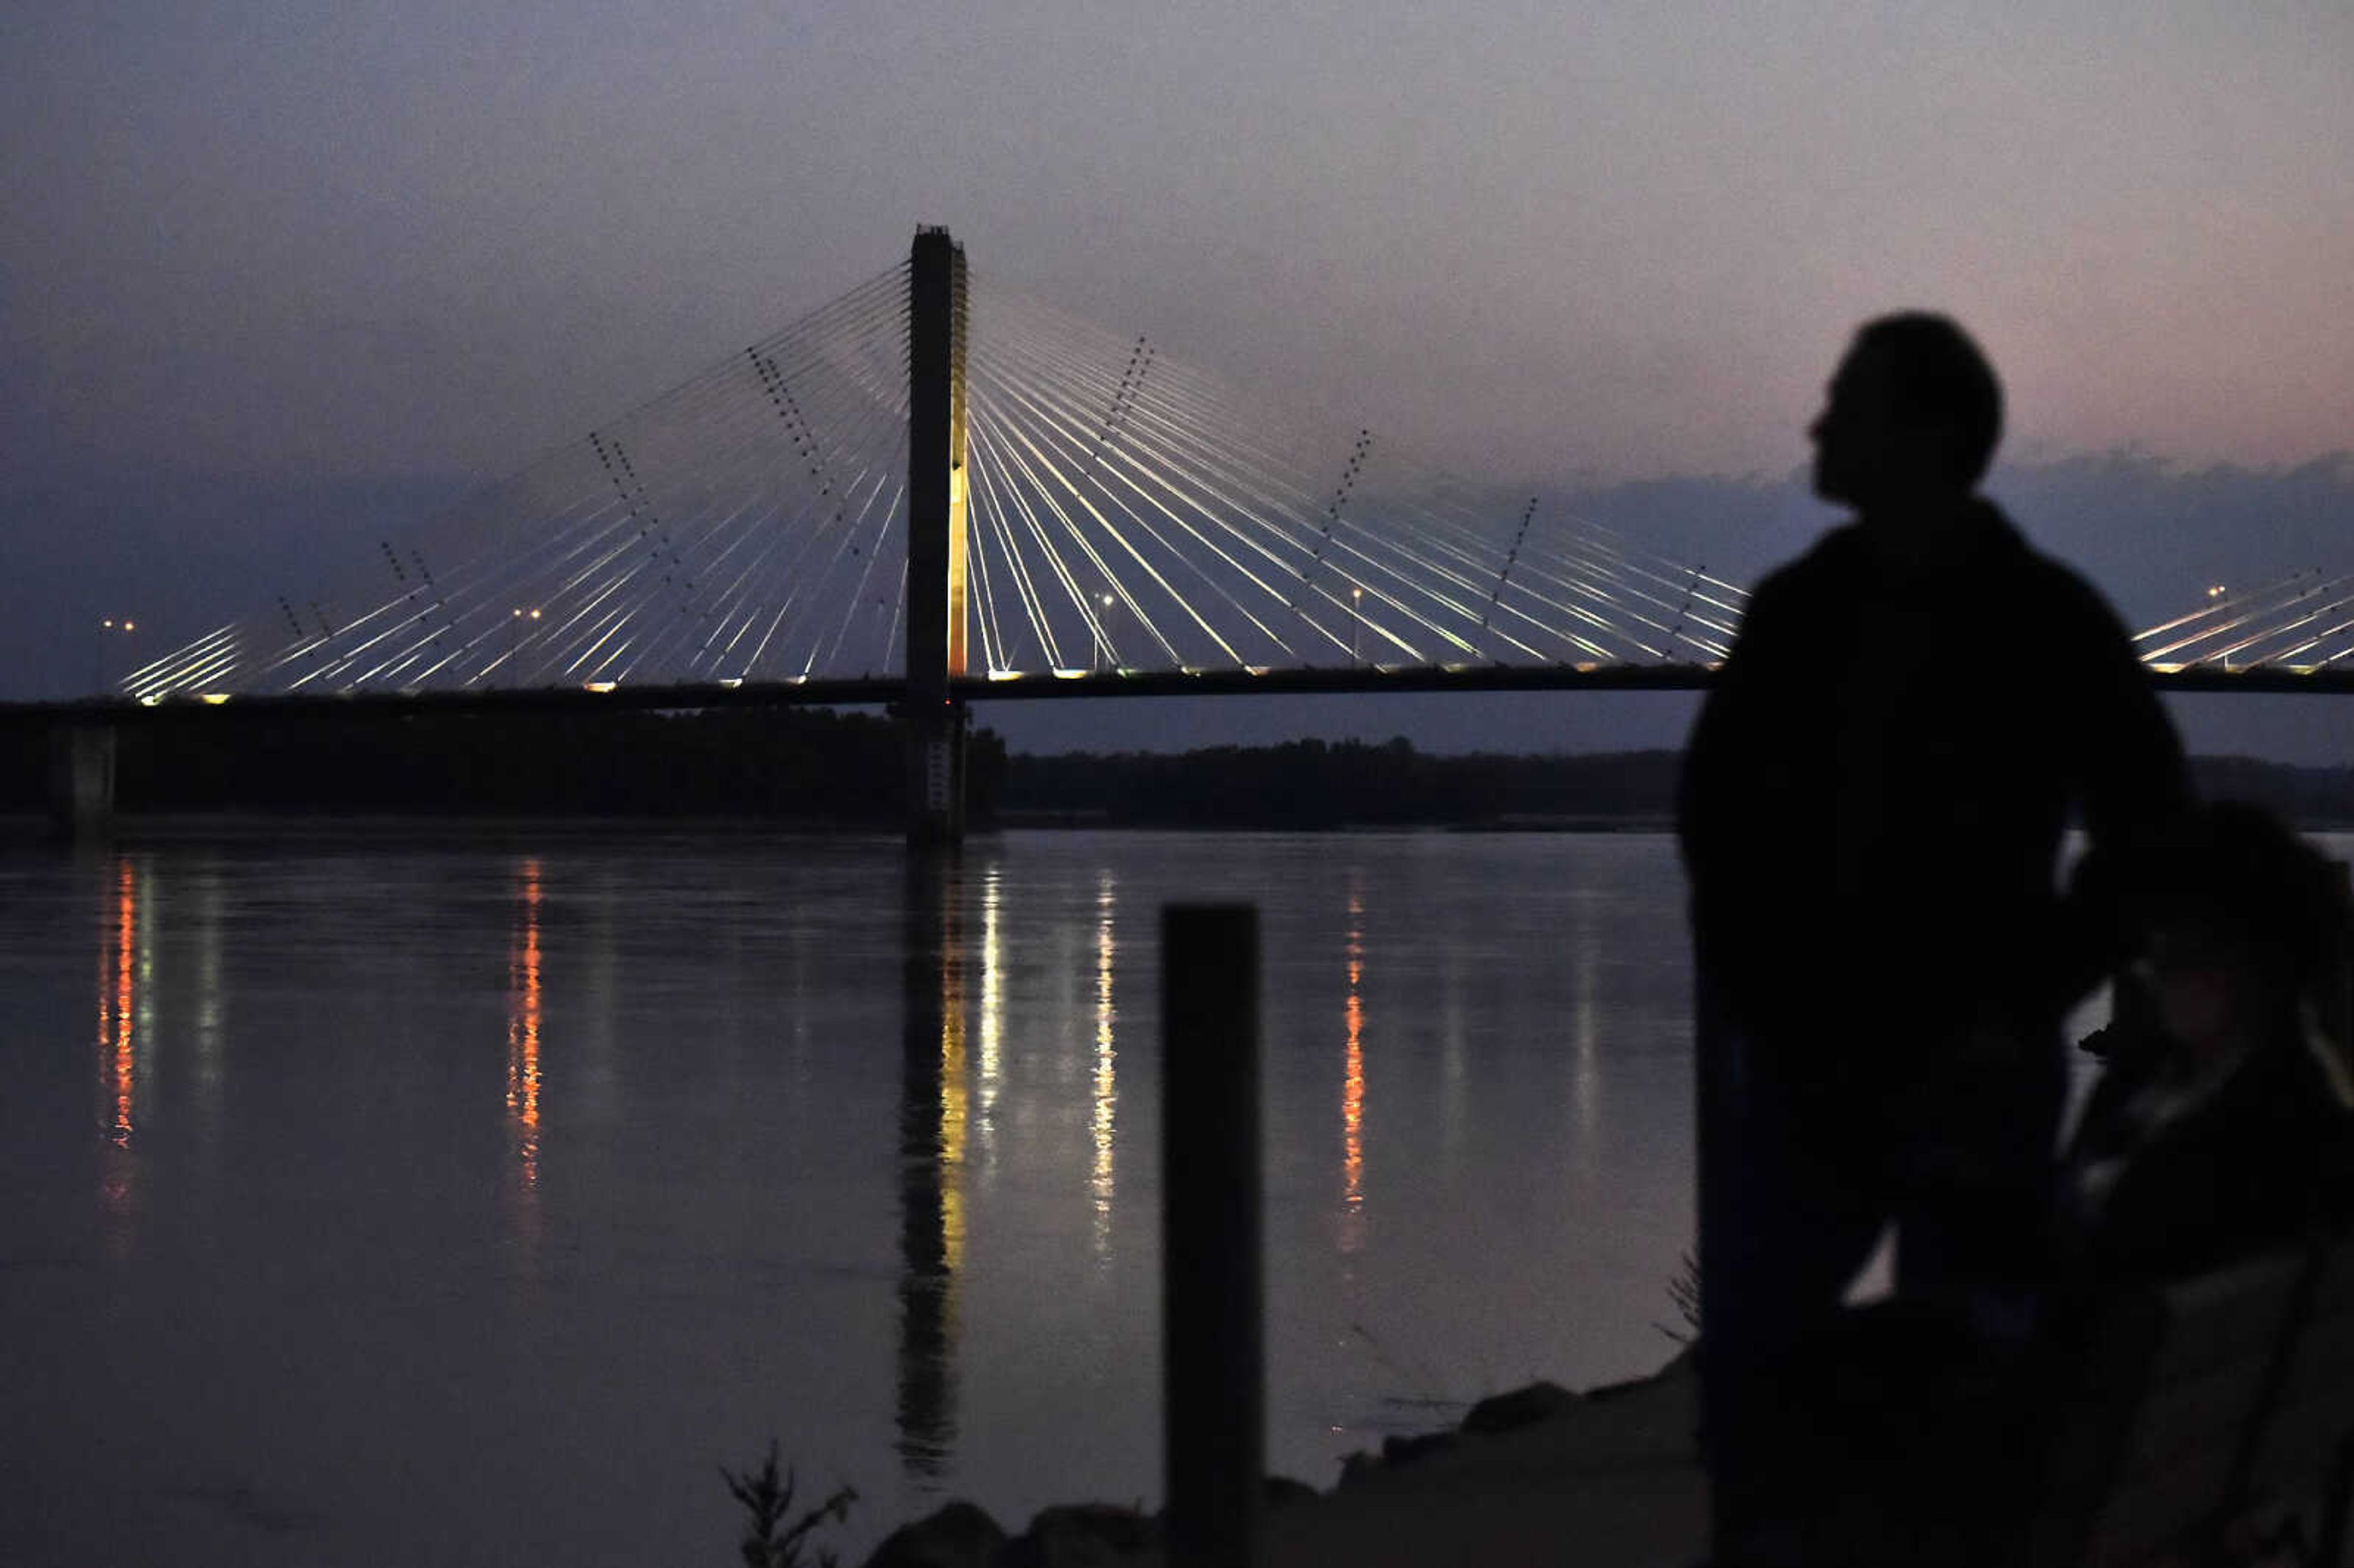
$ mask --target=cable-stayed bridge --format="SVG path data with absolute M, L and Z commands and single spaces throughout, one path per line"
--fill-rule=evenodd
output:
M 1744 589 L 1536 500 L 1468 482 L 1409 458 L 1369 429 L 1338 432 L 1252 399 L 1145 339 L 1109 333 L 973 277 L 946 231 L 923 230 L 905 263 L 377 548 L 362 580 L 285 586 L 257 609 L 131 672 L 111 700 L 43 709 L 90 721 L 230 703 L 271 711 L 891 702 L 916 731 L 918 785 L 954 832 L 966 703 L 976 699 L 1066 695 L 1704 685 L 1738 627 Z M 2190 688 L 2314 690 L 2354 683 L 2354 578 L 2310 573 L 2254 594 L 2221 594 L 2137 641 L 2160 683 Z
M 1528 500 L 1486 492 L 1395 454 L 1370 431 L 1325 440 L 1136 338 L 1117 336 L 976 281 L 959 289 L 951 351 L 956 447 L 938 463 L 952 487 L 950 678 L 1011 692 L 1013 683 L 1347 672 L 1370 687 L 1392 673 L 1496 666 L 1707 665 L 1723 653 L 1744 596 L 1739 588 Z M 133 700 L 786 683 L 904 683 L 909 631 L 911 266 L 903 265 L 378 549 L 375 578 L 325 594 L 294 590 L 131 673 L 122 689 Z
M 2309 568 L 2251 592 L 2212 588 L 2199 608 L 2137 634 L 2136 649 L 2159 684 L 2179 689 L 2342 690 L 2354 682 L 2354 574 L 2330 574 Z

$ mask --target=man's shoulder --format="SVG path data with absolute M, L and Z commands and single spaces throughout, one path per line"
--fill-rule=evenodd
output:
M 1867 567 L 1866 548 L 1860 524 L 1851 522 L 1829 528 L 1807 550 L 1767 573 L 1753 590 L 1752 600 L 1803 599 L 1819 595 L 1846 592 Z
M 1991 553 L 1990 566 L 2007 577 L 2006 594 L 2024 601 L 2020 608 L 2037 610 L 2104 635 L 2122 629 L 2122 623 L 2107 599 L 2076 567 L 2039 549 L 2003 515 L 1989 505 L 1988 510 L 2000 527 L 1999 546 Z

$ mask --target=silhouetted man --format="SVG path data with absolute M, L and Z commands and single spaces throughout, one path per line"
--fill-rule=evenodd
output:
M 2117 620 L 2078 576 L 2031 549 L 1997 509 L 1975 494 L 2000 435 L 2000 386 L 1978 348 L 1945 317 L 1903 313 L 1866 324 L 1839 367 L 1812 436 L 1815 493 L 1856 514 L 1760 586 L 1691 737 L 1679 801 L 1698 979 L 1703 1424 L 1718 1503 L 1716 1552 L 1722 1564 L 1794 1561 L 1802 1549 L 1803 1479 L 1776 1471 L 1794 1389 L 1776 1380 L 1797 1344 L 1829 1321 L 1886 1225 L 1895 1224 L 1897 1293 L 1941 1300 L 1986 1332 L 2022 1327 L 2065 1082 L 2059 1024 L 2107 959 L 2090 921 L 2055 893 L 2055 857 L 2073 813 L 2098 848 L 2117 849 L 2173 812 L 2185 794 L 2179 746 Z

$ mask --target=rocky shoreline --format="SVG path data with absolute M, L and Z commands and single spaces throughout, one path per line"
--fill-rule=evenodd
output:
M 1649 1378 L 1576 1393 L 1544 1381 L 1479 1402 L 1453 1429 L 1385 1439 L 1379 1453 L 1352 1454 L 1329 1491 L 1279 1477 L 1267 1480 L 1266 1563 L 1347 1562 L 1357 1566 L 1463 1560 L 1492 1563 L 1553 1563 L 1570 1547 L 1586 1568 L 1627 1568 L 1695 1558 L 1704 1542 L 1707 1491 L 1692 1441 L 1696 1399 L 1688 1353 Z M 1058 1505 L 1043 1510 L 1018 1533 L 1011 1533 L 973 1503 L 954 1501 L 885 1537 L 862 1568 L 1143 1568 L 1162 1562 L 1161 1519 L 1131 1507 L 1101 1503 Z

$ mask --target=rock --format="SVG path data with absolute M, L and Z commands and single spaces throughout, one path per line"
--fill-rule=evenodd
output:
M 1429 1455 L 1451 1447 L 1460 1440 L 1454 1431 L 1407 1435 L 1392 1435 L 1384 1437 L 1378 1455 L 1360 1449 L 1343 1457 L 1338 1485 L 1343 1489 L 1395 1467 L 1408 1465 Z
M 1394 1435 L 1384 1438 L 1381 1461 L 1386 1467 L 1405 1465 L 1454 1446 L 1458 1439 L 1458 1435 L 1449 1431 L 1402 1436 Z
M 1265 1478 L 1263 1497 L 1266 1507 L 1270 1513 L 1303 1502 L 1312 1501 L 1320 1495 L 1315 1488 L 1304 1482 L 1287 1477 L 1270 1475 Z
M 1687 1343 L 1657 1372 L 1648 1375 L 1611 1384 L 1590 1388 L 1584 1393 L 1583 1398 L 1589 1403 L 1602 1402 L 1631 1393 L 1650 1388 L 1656 1384 L 1691 1373 L 1696 1372 L 1698 1350 L 1695 1343 Z
M 969 1501 L 951 1501 L 926 1518 L 903 1526 L 884 1540 L 865 1562 L 864 1568 L 992 1568 L 1006 1542 L 1004 1532 L 986 1512 Z
M 1484 1399 L 1474 1405 L 1462 1421 L 1461 1431 L 1472 1435 L 1490 1435 L 1515 1430 L 1553 1417 L 1577 1405 L 1579 1396 L 1548 1381 L 1539 1381 L 1524 1387 Z
M 1009 1543 L 996 1562 L 996 1568 L 1097 1568 L 1124 1562 L 1158 1542 L 1159 1525 L 1137 1510 L 1107 1503 L 1050 1506 L 1036 1516 L 1024 1534 Z

